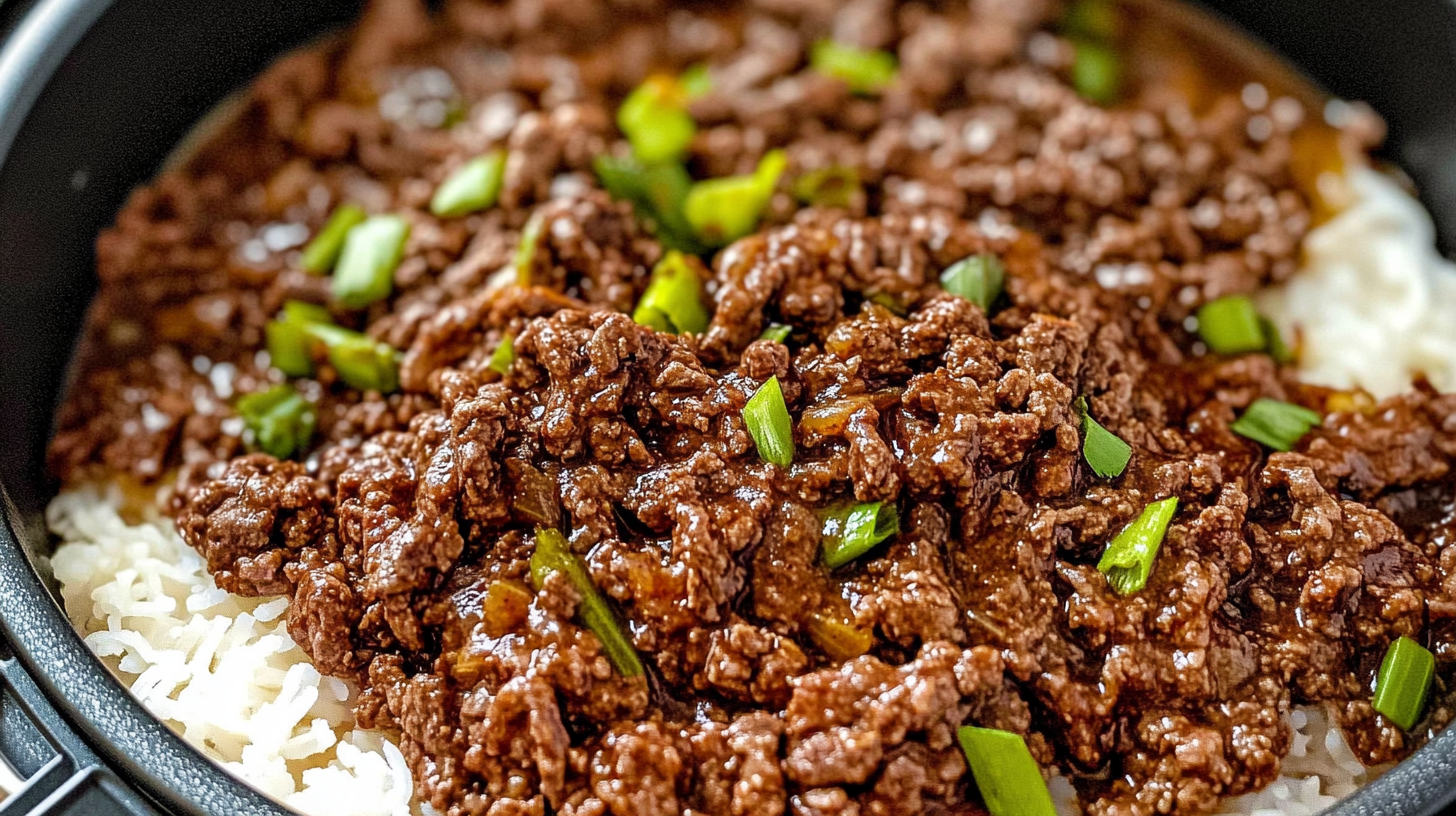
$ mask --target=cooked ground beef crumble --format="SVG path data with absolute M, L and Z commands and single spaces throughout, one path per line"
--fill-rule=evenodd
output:
M 352 32 L 283 59 L 254 85 L 236 119 L 187 162 L 138 191 L 97 246 L 101 280 L 80 376 L 61 414 L 51 465 L 63 481 L 115 474 L 173 483 L 176 525 L 229 592 L 290 595 L 289 630 L 321 671 L 360 683 L 359 723 L 397 731 L 424 801 L 452 814 L 811 816 L 979 812 L 955 730 L 969 723 L 1022 734 L 1037 761 L 1072 777 L 1090 814 L 1198 813 L 1274 779 L 1289 748 L 1291 705 L 1330 702 L 1359 758 L 1370 764 L 1400 759 L 1451 718 L 1444 694 L 1456 625 L 1456 505 L 1451 501 L 1456 399 L 1422 387 L 1376 406 L 1306 385 L 1266 354 L 1208 355 L 1187 320 L 1201 304 L 1287 278 L 1318 208 L 1308 183 L 1311 144 L 1371 142 L 1370 122 L 1336 133 L 1304 122 L 1293 99 L 1254 109 L 1229 85 L 1151 84 L 1111 109 L 1081 100 L 1067 78 L 1071 49 L 1049 0 L 945 2 L 774 0 L 670 6 L 657 0 L 450 0 L 431 17 L 416 0 L 376 0 Z M 627 150 L 613 112 L 646 75 L 708 63 L 713 86 L 690 104 L 699 129 L 686 163 L 696 179 L 751 172 L 768 150 L 783 148 L 790 164 L 757 232 L 706 258 L 707 331 L 676 336 L 629 318 L 665 250 L 648 223 L 599 187 L 592 160 Z M 284 461 L 251 449 L 234 398 L 283 380 L 264 352 L 264 328 L 288 299 L 330 306 L 334 318 L 402 351 L 398 392 L 349 389 L 326 363 L 296 388 L 318 407 L 318 432 L 304 456 Z M 329 280 L 302 271 L 299 248 L 343 201 L 402 215 L 412 227 L 390 298 L 354 312 L 330 301 Z M 485 607 L 492 586 L 525 584 L 542 512 L 553 516 L 620 617 L 647 674 L 623 677 L 576 613 L 582 594 L 558 572 L 506 616 Z M 1435 703 L 1409 733 L 1371 709 L 1370 685 L 1387 644 L 1401 634 L 1428 644 L 1439 664 Z M 1106 544 L 1154 499 L 1181 501 L 1145 589 L 1123 597 L 1095 566 Z M 821 565 L 821 509 L 849 500 L 898 506 L 900 534 L 838 571 Z M 496 146 L 509 151 L 498 205 L 466 218 L 435 218 L 426 206 L 438 184 L 465 161 Z M 806 66 L 809 44 L 822 37 L 898 55 L 899 76 L 882 94 L 862 95 Z M 1292 452 L 1271 454 L 1228 427 L 1257 397 L 1300 403 L 1325 416 Z M 774 376 L 798 425 L 792 466 L 762 461 L 741 413 L 749 396 Z M 977 253 L 1000 258 L 1006 297 L 991 312 L 941 289 L 942 270 Z M 1121 477 L 1099 479 L 1083 460 L 1078 399 L 1134 452 Z M 788 179 L 828 166 L 856 167 L 862 186 L 838 209 L 802 206 Z M 834 654 L 809 632 L 818 620 L 868 637 L 863 655 Z M 530 220 L 541 227 L 527 285 L 515 285 L 514 257 Z M 516 359 L 503 376 L 489 362 L 509 333 Z M 787 343 L 758 338 L 770 323 L 793 327 Z

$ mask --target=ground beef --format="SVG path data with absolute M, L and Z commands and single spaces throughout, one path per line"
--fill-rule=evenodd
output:
M 396 732 L 423 799 L 447 814 L 815 816 L 976 812 L 980 803 L 953 735 L 965 723 L 1017 732 L 1043 766 L 1071 774 L 1091 814 L 1196 813 L 1273 780 L 1289 747 L 1292 705 L 1330 703 L 1362 761 L 1398 760 L 1451 717 L 1445 690 L 1456 648 L 1456 514 L 1451 499 L 1456 400 L 1421 387 L 1380 405 L 1306 386 L 1267 355 L 1209 356 L 1187 321 L 1202 303 L 1287 277 L 1317 203 L 1295 146 L 1339 141 L 1276 85 L 1240 95 L 1245 77 L 1225 65 L 1203 82 L 1193 57 L 1155 48 L 1159 18 L 1133 20 L 1127 101 L 1110 109 L 1083 102 L 1067 81 L 1072 44 L 1056 32 L 1056 2 L 893 3 L 888 0 L 768 0 L 666 8 L 649 0 L 451 0 L 432 18 L 416 0 L 376 1 L 354 31 L 283 59 L 257 82 L 237 118 L 189 160 L 137 192 L 97 245 L 101 282 L 76 385 L 60 414 L 50 462 L 63 481 L 121 474 L 171 485 L 176 525 L 230 592 L 290 596 L 289 631 L 321 670 L 359 683 L 359 723 Z M 661 334 L 628 318 L 665 250 L 651 224 L 598 187 L 592 161 L 627 149 L 613 125 L 616 106 L 646 74 L 709 63 L 713 88 L 690 103 L 699 128 L 686 163 L 697 178 L 750 171 L 770 148 L 783 148 L 790 165 L 758 232 L 704 258 L 711 321 L 703 334 Z M 317 410 L 319 431 L 296 462 L 255 452 L 234 400 L 283 380 L 263 353 L 265 325 L 288 299 L 329 305 L 328 281 L 301 270 L 300 246 L 344 200 L 403 215 L 413 227 L 391 299 L 333 318 L 401 351 L 401 391 L 357 393 L 328 366 L 294 385 Z M 559 526 L 646 666 L 645 677 L 623 677 L 580 615 L 582 591 L 557 573 L 528 590 L 536 526 Z M 1428 643 L 1440 663 L 1437 706 L 1409 733 L 1370 709 L 1369 687 L 1386 644 L 1401 634 Z M 1152 500 L 1181 501 L 1145 589 L 1120 597 L 1095 566 L 1108 541 Z M 821 565 L 821 511 L 848 501 L 893 503 L 899 535 L 835 572 Z M 807 46 L 821 37 L 897 52 L 900 79 L 881 94 L 858 95 L 806 66 Z M 499 206 L 464 218 L 436 219 L 426 206 L 438 182 L 490 147 L 509 149 Z M 1258 397 L 1300 402 L 1325 416 L 1293 452 L 1269 454 L 1228 427 Z M 797 429 L 791 467 L 761 461 L 741 409 L 768 378 L 777 376 Z M 975 254 L 996 255 L 1006 270 L 1006 296 L 987 309 L 941 290 L 942 270 Z M 1079 402 L 1134 451 L 1120 478 L 1099 479 L 1083 460 Z M 828 166 L 854 167 L 863 185 L 835 209 L 801 205 L 792 179 Z M 490 357 L 510 336 L 516 359 L 502 375 Z M 515 256 L 529 224 L 541 230 L 519 273 Z M 787 343 L 758 338 L 770 323 L 793 327 Z

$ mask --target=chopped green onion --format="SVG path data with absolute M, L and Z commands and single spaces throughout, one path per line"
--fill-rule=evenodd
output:
M 562 533 L 554 528 L 538 528 L 536 532 L 536 548 L 530 559 L 530 573 L 533 585 L 540 591 L 550 573 L 561 572 L 581 597 L 578 612 L 582 622 L 600 639 L 605 654 L 618 673 L 625 677 L 637 677 L 645 673 L 642 664 L 631 642 L 623 631 L 613 611 L 591 579 L 583 563 L 570 549 Z
M 355 204 L 344 204 L 334 211 L 324 226 L 306 246 L 303 251 L 301 263 L 304 270 L 313 274 L 322 274 L 328 272 L 335 265 L 344 246 L 345 240 L 350 231 L 367 219 L 367 213 Z
M 854 93 L 869 94 L 882 91 L 896 80 L 898 65 L 895 56 L 887 51 L 863 49 L 829 40 L 819 40 L 811 46 L 810 61 L 811 67 L 819 73 L 845 82 Z
M 705 63 L 697 63 L 685 69 L 679 78 L 679 84 L 688 100 L 697 99 L 712 91 L 713 83 L 709 68 Z
M 1031 754 L 1022 736 L 1007 731 L 969 726 L 962 726 L 958 731 L 959 741 L 987 811 L 993 816 L 1055 816 L 1056 809 L 1038 764 Z
M 981 254 L 965 258 L 953 264 L 942 273 L 940 280 L 945 291 L 976 303 L 989 315 L 992 306 L 1004 291 L 1005 267 L 997 256 L 990 254 Z
M 515 360 L 514 345 L 514 335 L 506 333 L 489 358 L 488 365 L 489 370 L 493 371 L 503 376 L 508 373 Z
M 899 532 L 899 518 L 895 504 L 876 502 L 857 504 L 830 510 L 824 514 L 822 529 L 822 562 L 830 569 L 836 569 L 862 556 L 879 544 Z
M 617 113 L 617 124 L 631 144 L 635 155 L 644 162 L 649 163 L 676 161 L 682 157 L 696 134 L 696 124 L 685 108 L 689 95 L 679 80 L 670 76 L 658 75 L 647 79 L 626 98 Z
M 1250 405 L 1239 419 L 1230 425 L 1230 430 L 1244 437 L 1278 451 L 1289 451 L 1313 428 L 1322 424 L 1321 414 L 1304 407 L 1266 398 L 1260 398 Z
M 748 401 L 742 413 L 748 429 L 763 460 L 785 468 L 792 464 L 794 453 L 793 426 L 777 376 L 772 376 L 760 387 Z
M 1404 730 L 1410 730 L 1421 718 L 1432 682 L 1435 662 L 1433 654 L 1414 640 L 1401 635 L 1391 643 L 1379 669 L 1372 701 L 1373 708 Z
M 1120 36 L 1123 28 L 1123 21 L 1120 11 L 1113 3 L 1106 0 L 1079 0 L 1070 5 L 1064 14 L 1061 26 L 1062 30 L 1070 35 L 1099 42 L 1112 42 Z
M 691 177 L 679 162 L 644 165 L 635 159 L 604 155 L 594 158 L 594 168 L 603 187 L 615 198 L 631 202 L 640 217 L 651 222 L 659 239 L 665 246 L 694 254 L 701 254 L 704 248 L 699 244 L 684 214 L 684 205 L 693 183 Z
M 518 286 L 531 286 L 534 278 L 534 268 L 544 225 L 544 216 L 538 211 L 530 217 L 523 228 L 517 249 L 513 259 L 513 265 L 516 271 Z
M 251 431 L 259 449 L 278 459 L 286 459 L 307 447 L 315 431 L 317 420 L 316 410 L 290 384 L 279 384 L 265 391 L 252 393 L 239 398 L 235 407 L 247 429 Z
M 1219 298 L 1203 305 L 1197 313 L 1199 335 L 1211 350 L 1218 354 L 1230 355 L 1261 351 L 1268 347 L 1263 323 L 1252 301 L 1248 297 L 1239 295 Z
M 709 317 L 701 299 L 701 277 L 688 258 L 678 251 L 672 250 L 654 268 L 651 280 L 633 315 L 635 321 L 663 332 L 661 321 L 665 318 L 670 333 L 702 334 L 708 327 Z
M 503 184 L 506 152 L 498 149 L 470 160 L 448 177 L 437 189 L 430 202 L 430 211 L 440 218 L 455 218 L 491 207 L 497 202 Z
M 310 339 L 305 328 L 310 323 L 333 324 L 332 316 L 324 307 L 304 302 L 291 300 L 285 302 L 280 319 L 272 321 L 265 326 L 267 348 L 272 364 L 288 376 L 301 377 L 310 375 L 313 370 L 313 360 L 309 348 Z
M 771 340 L 784 345 L 792 332 L 792 327 L 786 325 L 772 324 L 763 331 L 759 339 Z
M 901 301 L 899 297 L 889 292 L 869 292 L 865 299 L 888 310 L 897 316 L 903 317 L 908 314 L 908 309 L 905 303 Z
M 1072 84 L 1078 94 L 1089 101 L 1104 106 L 1115 104 L 1118 100 L 1121 88 L 1121 67 L 1119 55 L 1111 48 L 1099 43 L 1083 40 L 1074 44 L 1075 51 L 1072 68 Z
M 362 391 L 370 390 L 389 393 L 399 389 L 398 369 L 400 353 L 386 344 L 376 341 L 364 334 L 332 325 L 308 324 L 304 332 L 312 339 L 323 344 L 327 350 L 330 363 L 345 384 Z
M 856 194 L 862 190 L 858 171 L 853 167 L 835 165 L 809 171 L 796 179 L 793 184 L 794 195 L 802 203 L 815 206 L 831 208 L 847 208 L 852 205 Z
M 313 323 L 330 324 L 334 322 L 331 314 L 327 308 L 323 306 L 298 300 L 287 300 L 283 306 L 283 320 L 300 326 Z
M 392 293 L 394 273 L 403 257 L 404 248 L 410 232 L 410 224 L 398 215 L 381 215 L 372 217 L 350 230 L 338 261 L 333 280 L 333 295 L 346 308 L 356 309 L 363 308 L 388 297 Z
M 1167 528 L 1177 509 L 1178 501 L 1175 496 L 1148 505 L 1138 518 L 1124 528 L 1111 542 L 1097 565 L 1098 570 L 1106 574 L 1109 584 L 1120 594 L 1125 595 L 1140 591 L 1146 584 L 1151 572 L 1151 567 L 1165 536 Z
M 1131 457 L 1131 448 L 1126 442 L 1110 432 L 1091 416 L 1085 398 L 1078 398 L 1075 408 L 1082 417 L 1083 449 L 1084 458 L 1097 476 L 1104 478 L 1114 478 L 1122 475 Z
M 1260 317 L 1260 324 L 1268 343 L 1268 353 L 1275 362 L 1282 364 L 1287 364 L 1295 362 L 1295 356 L 1292 349 L 1287 345 L 1277 327 L 1270 320 Z
M 700 239 L 712 246 L 726 245 L 753 232 L 757 227 L 763 211 L 771 199 L 778 181 L 787 165 L 787 158 L 783 151 L 772 150 L 764 156 L 753 174 L 710 179 L 694 183 L 684 203 L 684 212 L 689 224 Z

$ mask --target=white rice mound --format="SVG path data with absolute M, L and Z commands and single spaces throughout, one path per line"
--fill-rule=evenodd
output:
M 202 753 L 267 794 L 308 816 L 409 816 L 412 812 L 413 780 L 400 750 L 382 733 L 353 728 L 352 705 L 356 690 L 343 680 L 322 676 L 286 632 L 287 598 L 241 598 L 216 587 L 201 557 L 181 539 L 153 502 L 127 502 L 118 486 L 88 486 L 63 492 L 48 507 L 47 522 L 62 541 L 51 562 L 72 623 L 141 703 Z

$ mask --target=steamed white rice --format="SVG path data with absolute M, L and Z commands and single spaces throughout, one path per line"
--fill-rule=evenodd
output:
M 144 705 L 204 753 L 273 797 L 310 816 L 404 816 L 411 813 L 412 782 L 400 751 L 384 734 L 354 729 L 350 709 L 355 690 L 341 680 L 320 676 L 285 631 L 287 598 L 245 599 L 229 595 L 215 586 L 202 561 L 152 503 L 126 504 L 119 487 L 75 489 L 57 496 L 47 512 L 51 529 L 63 539 L 53 562 L 73 624 Z M 1456 267 L 1435 252 L 1430 217 L 1397 183 L 1373 170 L 1358 168 L 1346 177 L 1352 205 L 1305 239 L 1306 266 L 1283 289 L 1264 293 L 1259 304 L 1288 338 L 1299 337 L 1301 374 L 1310 382 L 1343 389 L 1361 388 L 1380 398 L 1406 389 L 1421 375 L 1442 391 L 1456 389 Z M 1221 813 L 1249 816 L 1314 816 L 1378 775 L 1360 764 L 1323 708 L 1299 708 L 1289 715 L 1294 744 L 1278 779 L 1262 791 L 1225 801 Z M 1069 781 L 1055 776 L 1050 785 L 1060 813 L 1071 816 L 1080 812 Z

